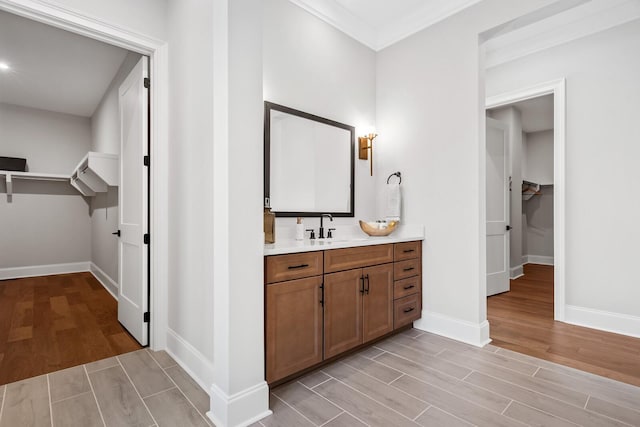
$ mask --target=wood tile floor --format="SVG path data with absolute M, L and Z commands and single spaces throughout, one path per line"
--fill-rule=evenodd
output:
M 117 302 L 90 273 L 66 274 L 0 281 L 0 385 L 31 377 L 137 350 L 142 348 L 117 321 Z
M 488 317 L 493 345 L 548 360 L 635 385 L 640 387 L 640 339 L 582 327 L 553 320 L 554 301 L 553 266 L 526 264 L 524 277 L 511 281 L 511 291 L 488 298 Z
M 13 427 L 32 426 L 36 427 L 69 426 L 85 427 L 102 426 L 122 427 L 127 426 L 154 426 L 207 427 L 213 425 L 205 415 L 209 408 L 209 397 L 167 353 L 144 349 L 138 351 L 5 385 L 0 387 L 0 427 Z
M 271 407 L 274 414 L 253 425 L 266 427 L 317 426 L 337 427 L 352 426 L 475 426 L 640 426 L 640 388 L 490 345 L 481 349 L 413 329 L 378 343 L 367 349 L 272 390 Z

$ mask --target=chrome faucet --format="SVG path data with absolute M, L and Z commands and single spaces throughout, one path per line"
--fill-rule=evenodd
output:
M 326 217 L 327 217 L 331 220 L 329 221 L 333 221 L 333 218 L 331 214 L 322 214 L 320 217 L 320 226 L 318 236 L 319 239 L 321 239 L 325 238 L 324 231 L 323 222 L 323 218 Z

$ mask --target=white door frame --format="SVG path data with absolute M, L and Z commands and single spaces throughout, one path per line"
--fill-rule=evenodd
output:
M 486 98 L 485 109 L 494 108 L 537 97 L 552 94 L 554 95 L 554 224 L 554 319 L 558 321 L 565 321 L 565 264 L 566 260 L 565 247 L 565 181 L 566 115 L 566 85 L 565 78 L 550 81 Z M 486 246 L 481 256 L 481 261 L 486 263 Z M 484 182 L 487 176 L 482 176 L 480 182 Z M 486 175 L 486 171 L 482 168 L 482 175 Z M 486 197 L 483 202 L 486 209 Z M 486 296 L 484 302 L 486 307 Z
M 60 5 L 48 4 L 34 0 L 0 0 L 0 9 L 14 14 L 145 55 L 150 56 L 151 86 L 151 103 L 150 114 L 152 119 L 151 126 L 151 186 L 150 203 L 151 215 L 150 232 L 152 239 L 150 259 L 150 271 L 151 297 L 149 303 L 151 318 L 150 347 L 155 350 L 166 348 L 168 305 L 168 208 L 168 46 L 166 42 L 149 36 L 124 29 L 97 18 L 89 17 Z

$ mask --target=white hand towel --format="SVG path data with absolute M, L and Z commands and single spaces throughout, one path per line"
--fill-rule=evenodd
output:
M 396 220 L 400 220 L 401 212 L 401 192 L 399 183 L 393 183 L 391 184 L 387 184 L 386 193 L 386 214 L 385 218 L 387 221 Z

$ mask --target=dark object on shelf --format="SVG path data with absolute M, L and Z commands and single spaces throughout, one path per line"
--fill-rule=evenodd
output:
M 26 159 L 22 158 L 4 157 L 0 156 L 0 170 L 26 172 Z

